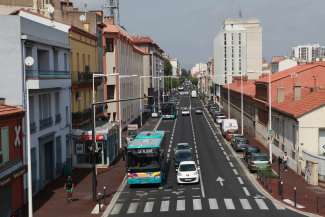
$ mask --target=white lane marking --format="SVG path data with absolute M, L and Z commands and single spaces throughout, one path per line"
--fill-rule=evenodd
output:
M 197 160 L 197 164 L 199 165 L 199 160 Z
M 228 154 L 224 151 L 223 150 L 224 155 L 226 155 Z
M 131 203 L 128 209 L 127 213 L 135 213 L 138 205 L 140 203 Z
M 155 200 L 155 198 L 146 198 L 149 200 Z
M 197 190 L 201 188 L 191 188 Z
M 195 151 L 197 155 L 197 148 Z
M 197 148 L 196 144 L 195 147 L 196 148 Z
M 245 191 L 246 196 L 250 196 L 250 194 L 246 187 L 243 187 L 244 193 Z
M 252 208 L 247 199 L 240 199 L 241 204 L 244 210 L 251 210 Z
M 221 146 L 221 150 L 224 150 L 223 146 L 222 148 Z
M 152 212 L 153 207 L 154 203 L 155 202 L 147 202 L 146 204 L 143 212 L 145 213 L 150 212 Z
M 170 152 L 170 149 L 168 149 L 168 152 Z
M 284 210 L 286 209 L 282 206 L 272 201 L 274 205 L 276 208 L 276 209 L 280 210 Z
M 198 159 L 198 154 L 196 154 L 196 158 Z
M 170 201 L 162 201 L 161 203 L 160 212 L 167 212 L 169 209 L 169 205 Z
M 181 190 L 185 190 L 185 188 L 181 188 L 183 189 L 177 189 L 180 191 Z
M 202 197 L 205 198 L 204 188 L 203 185 L 203 181 L 201 173 L 201 168 L 199 171 L 200 177 L 200 181 L 201 187 Z M 197 161 L 198 163 L 199 165 L 199 161 Z
M 219 209 L 217 202 L 218 201 L 214 198 L 210 198 L 208 199 L 209 201 L 209 205 L 211 210 Z
M 229 162 L 230 160 L 229 156 L 226 156 L 226 158 Z
M 144 192 L 142 191 L 135 191 L 138 192 Z
M 176 198 L 185 198 L 185 196 L 179 196 Z
M 124 201 L 125 201 L 125 199 L 120 199 L 116 201 L 121 201 L 119 202 Z
M 257 204 L 261 210 L 268 210 L 268 208 L 263 199 L 255 199 L 255 200 Z
M 220 142 L 219 144 L 220 148 L 222 146 Z
M 219 142 L 218 138 L 217 141 L 218 142 Z
M 165 189 L 167 190 L 163 190 L 166 191 L 171 191 L 171 189 Z
M 99 212 L 99 204 L 97 204 L 92 211 L 91 214 L 98 214 Z M 103 205 L 102 203 L 101 206 L 101 210 L 103 206 Z
M 193 210 L 202 210 L 202 208 L 201 199 L 193 199 Z
M 171 148 L 171 145 L 169 145 L 169 148 Z
M 115 204 L 115 205 L 111 213 L 109 214 L 111 215 L 118 214 L 120 211 L 123 205 L 124 204 L 117 204 L 119 203 Z
M 171 140 L 173 140 L 173 137 L 171 137 Z
M 241 178 L 242 177 L 237 177 L 240 184 L 244 184 L 244 183 Z
M 284 201 L 292 206 L 294 206 L 294 202 L 288 199 L 286 199 L 282 200 Z M 297 204 L 297 208 L 306 208 L 304 206 Z
M 170 155 L 170 154 L 168 152 L 167 157 L 168 159 Z
M 236 174 L 234 175 L 238 175 L 238 173 L 236 169 L 233 169 L 233 172 Z M 228 157 L 228 156 L 227 155 L 227 157 Z
M 177 200 L 177 206 L 176 210 L 179 211 L 184 211 L 185 209 L 185 200 Z
M 137 201 L 141 199 L 133 199 L 131 200 L 136 200 Z
M 233 163 L 231 162 L 228 163 L 231 165 L 229 166 L 234 167 Z
M 163 187 L 159 187 L 159 189 L 163 189 Z
M 161 199 L 170 199 L 170 197 L 164 197 Z
M 234 203 L 233 203 L 232 199 L 224 199 L 225 204 L 227 209 L 235 209 Z

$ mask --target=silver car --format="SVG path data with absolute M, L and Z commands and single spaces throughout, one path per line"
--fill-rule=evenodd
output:
M 191 150 L 192 148 L 191 149 L 188 143 L 178 143 L 176 146 L 175 150 L 174 148 L 175 154 L 176 156 L 179 151 L 187 150 Z

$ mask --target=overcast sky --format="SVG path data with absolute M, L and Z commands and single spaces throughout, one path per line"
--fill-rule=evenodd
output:
M 239 5 L 241 5 L 242 18 L 247 19 L 254 17 L 260 20 L 260 24 L 263 29 L 263 54 L 269 63 L 273 56 L 290 55 L 292 47 L 300 44 L 315 43 L 325 47 L 325 19 L 324 14 L 325 4 L 325 0 L 209 0 L 120 0 L 119 10 L 120 12 L 120 25 L 125 27 L 128 32 L 131 36 L 149 36 L 172 58 L 177 58 L 180 62 L 181 68 L 189 69 L 199 62 L 208 63 L 209 57 L 213 57 L 213 40 L 221 30 L 223 21 L 229 18 L 235 19 L 239 19 Z M 88 10 L 100 10 L 103 5 L 103 0 L 71 0 L 75 7 L 81 8 L 82 3 L 88 5 Z

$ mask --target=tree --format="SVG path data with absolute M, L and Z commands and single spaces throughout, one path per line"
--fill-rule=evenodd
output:
M 181 84 L 185 81 L 185 77 L 183 76 L 181 76 L 179 80 L 179 81 Z
M 190 80 L 192 84 L 197 85 L 198 83 L 198 78 L 194 77 L 190 77 Z
M 180 86 L 180 83 L 178 78 L 173 78 L 172 81 L 172 87 L 174 88 Z
M 187 77 L 191 77 L 191 70 L 188 70 L 188 72 L 187 75 L 188 73 Z
M 181 69 L 181 73 L 182 71 L 181 76 L 186 77 L 188 77 L 188 71 L 187 73 L 186 69 Z
M 172 66 L 170 62 L 167 58 L 164 58 L 164 75 L 167 76 L 172 76 Z

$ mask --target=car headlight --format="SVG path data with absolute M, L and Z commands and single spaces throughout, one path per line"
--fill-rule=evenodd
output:
M 194 175 L 198 175 L 198 174 L 197 170 L 195 173 L 194 171 Z
M 181 175 L 183 174 L 178 172 L 177 175 L 179 176 L 183 176 Z

